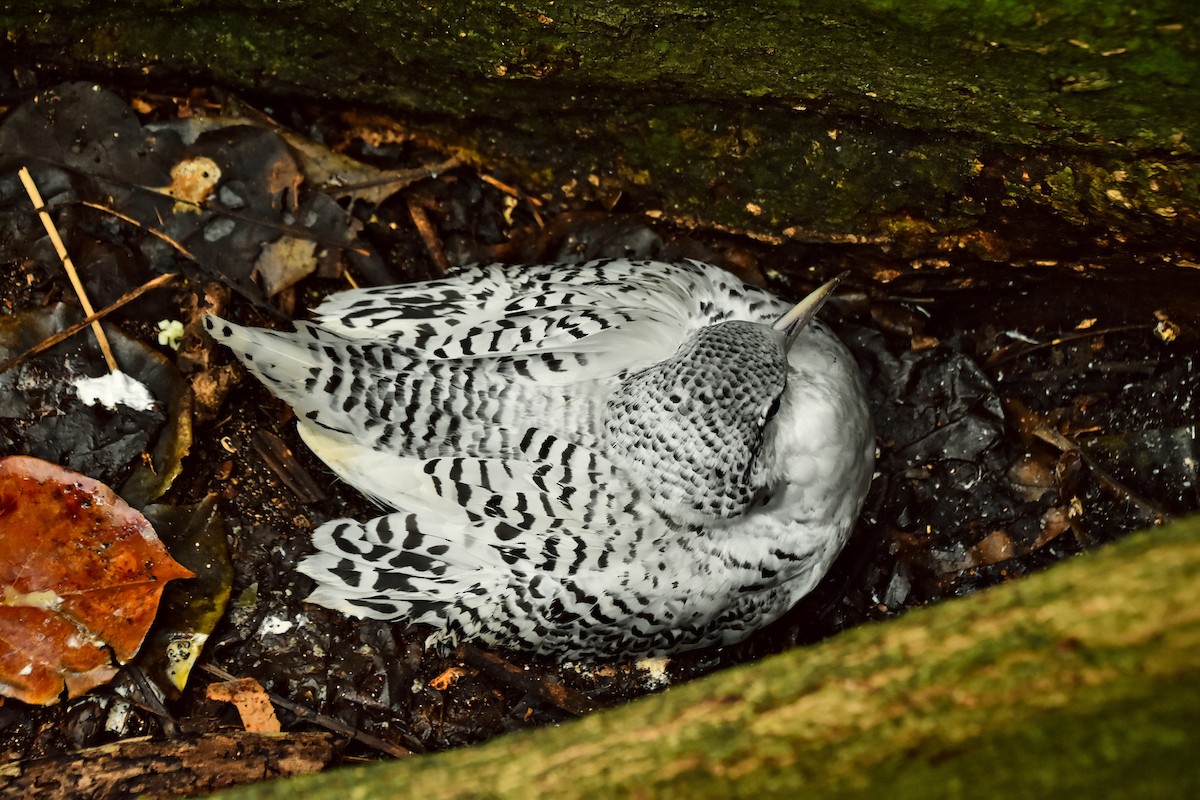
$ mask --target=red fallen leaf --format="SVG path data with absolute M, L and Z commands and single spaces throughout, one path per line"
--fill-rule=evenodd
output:
M 171 558 L 147 521 L 104 484 L 37 458 L 13 456 L 0 459 L 0 630 L 0 693 L 34 704 L 56 703 L 65 685 L 72 698 L 113 678 L 119 664 L 135 656 L 155 615 L 162 591 L 168 581 L 193 575 Z

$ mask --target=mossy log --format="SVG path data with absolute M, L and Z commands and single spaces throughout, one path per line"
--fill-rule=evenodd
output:
M 1150 244 L 1161 252 L 1200 233 L 1200 165 L 1193 148 L 1200 130 L 1200 34 L 1192 0 L 1077 0 L 969 2 L 965 0 L 719 3 L 708 0 L 639 3 L 617 0 L 556 1 L 266 0 L 130 0 L 117 5 L 50 0 L 0 5 L 10 60 L 101 76 L 203 81 L 373 105 L 416 115 L 422 128 L 476 161 L 514 172 L 521 183 L 542 190 L 565 186 L 579 194 L 631 198 L 631 206 L 783 240 L 900 243 L 913 253 L 974 246 L 980 255 L 998 260 L 1015 251 L 1036 255 L 1065 235 L 1092 242 L 1097 235 Z M 1031 218 L 1046 235 L 1029 243 Z
M 1029 578 L 842 634 L 832 640 L 717 674 L 560 727 L 502 737 L 481 747 L 241 788 L 222 798 L 439 798 L 746 797 L 935 798 L 1089 797 L 1180 798 L 1200 793 L 1200 726 L 1200 516 L 1166 528 L 1147 531 Z

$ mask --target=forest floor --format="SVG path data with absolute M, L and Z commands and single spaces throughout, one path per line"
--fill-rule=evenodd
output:
M 1200 399 L 1200 288 L 1153 253 L 1126 253 L 1117 242 L 1061 245 L 1028 259 L 1003 260 L 994 246 L 916 257 L 897 246 L 766 242 L 727 231 L 685 229 L 616 197 L 602 206 L 577 204 L 570 194 L 532 198 L 506 178 L 465 166 L 394 119 L 292 103 L 251 107 L 213 92 L 114 92 L 72 83 L 32 101 L 35 88 L 8 87 L 0 137 L 0 360 L 8 360 L 79 314 L 54 308 L 77 303 L 16 172 L 28 166 L 98 309 L 162 275 L 178 276 L 107 315 L 103 324 L 129 340 L 131 371 L 162 372 L 153 419 L 86 406 L 62 393 L 69 376 L 106 369 L 88 330 L 0 373 L 0 442 L 4 453 L 44 457 L 121 488 L 147 462 L 166 484 L 131 505 L 185 509 L 183 527 L 218 526 L 231 568 L 197 595 L 171 602 L 218 608 L 197 665 L 182 693 L 158 686 L 149 645 L 107 685 L 43 708 L 9 700 L 0 707 L 0 761 L 65 758 L 89 748 L 147 736 L 164 741 L 221 736 L 243 725 L 233 705 L 207 695 L 206 685 L 233 677 L 254 679 L 272 694 L 284 732 L 335 730 L 310 767 L 465 746 L 513 730 L 555 723 L 726 667 L 818 641 L 845 629 L 1014 579 L 1200 506 L 1195 428 Z M 247 324 L 287 327 L 328 294 L 353 286 L 427 279 L 472 262 L 538 263 L 624 257 L 705 260 L 792 297 L 843 271 L 850 273 L 823 315 L 855 353 L 867 379 L 878 436 L 878 470 L 857 531 L 825 580 L 787 616 L 736 646 L 685 653 L 659 663 L 559 664 L 467 645 L 452 653 L 424 649 L 425 631 L 344 616 L 303 602 L 313 583 L 292 568 L 309 549 L 309 531 L 331 518 L 373 516 L 375 507 L 336 479 L 299 441 L 292 413 L 201 332 L 199 318 L 212 311 Z M 178 351 L 160 342 L 161 320 L 183 324 Z M 214 762 L 212 774 L 188 790 L 214 789 L 232 782 Z

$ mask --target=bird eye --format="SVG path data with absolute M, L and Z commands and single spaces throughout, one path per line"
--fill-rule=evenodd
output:
M 773 399 L 771 404 L 767 409 L 765 414 L 762 419 L 764 423 L 774 417 L 779 409 L 782 396 L 782 392 Z

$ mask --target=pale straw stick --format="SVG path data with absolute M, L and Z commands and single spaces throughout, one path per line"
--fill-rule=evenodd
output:
M 23 167 L 19 170 L 19 176 L 71 281 L 86 316 L 90 317 L 94 315 L 94 311 L 74 266 L 58 232 L 45 208 L 43 200 L 27 168 Z M 99 320 L 95 319 L 91 325 L 110 372 L 118 372 L 119 368 Z

